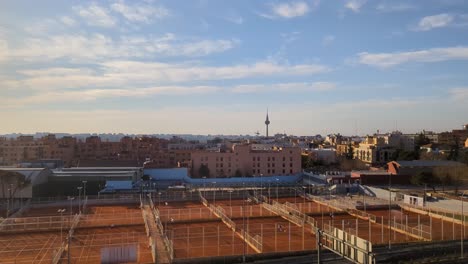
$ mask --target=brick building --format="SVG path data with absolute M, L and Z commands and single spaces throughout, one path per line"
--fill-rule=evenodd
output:
M 271 145 L 249 144 L 235 144 L 230 148 L 228 148 L 224 151 L 196 151 L 192 153 L 192 166 L 191 171 L 192 177 L 199 178 L 203 176 L 200 172 L 200 167 L 204 166 L 208 168 L 209 173 L 208 177 L 238 177 L 261 176 L 288 175 L 293 175 L 301 172 L 301 149 L 298 147 L 280 147 Z

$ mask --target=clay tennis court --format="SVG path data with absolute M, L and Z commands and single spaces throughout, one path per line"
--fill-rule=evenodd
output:
M 245 249 L 246 254 L 252 254 L 256 252 L 249 246 L 233 231 L 220 221 L 216 221 L 214 222 L 182 224 L 167 224 L 167 231 L 169 239 L 173 240 L 174 246 L 174 252 L 175 258 L 187 258 L 208 257 L 219 256 L 242 255 Z
M 60 232 L 40 232 L 42 233 L 16 234 L 6 235 L 4 234 L 0 235 L 0 263 L 6 263 L 4 264 L 15 263 L 21 264 L 32 263 L 47 264 L 51 263 L 53 252 L 61 245 Z
M 151 251 L 148 247 L 148 240 L 146 235 L 144 225 L 139 226 L 123 227 L 93 228 L 79 229 L 76 230 L 72 240 L 70 253 L 71 263 L 101 263 L 101 251 L 102 249 L 116 246 L 137 245 L 137 263 L 150 263 L 152 259 Z M 67 263 L 68 257 L 66 253 L 62 258 L 63 263 Z

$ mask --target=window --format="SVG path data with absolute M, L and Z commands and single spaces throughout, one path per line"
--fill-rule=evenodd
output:
M 293 161 L 293 159 L 294 158 L 290 157 L 290 161 Z
M 270 174 L 270 169 L 269 170 L 268 168 L 267 173 Z
M 257 157 L 257 161 L 260 161 L 260 157 Z
M 291 168 L 290 173 L 291 174 L 293 174 L 293 170 Z
M 221 163 L 223 161 L 223 157 L 221 157 L 220 159 Z
M 290 167 L 293 167 L 293 165 L 294 164 L 290 163 Z
M 257 163 L 257 167 L 260 167 L 260 163 Z
M 283 163 L 283 168 L 285 168 L 285 163 Z
M 270 163 L 267 163 L 267 167 L 270 167 Z
M 272 157 L 272 161 L 275 161 L 275 157 Z
M 253 157 L 253 161 L 257 160 L 256 159 L 256 157 Z
M 272 173 L 275 174 L 275 170 L 273 168 Z
M 260 174 L 260 169 L 258 169 L 257 172 L 258 173 Z
M 285 174 L 285 169 L 284 170 L 283 168 L 282 173 Z
M 270 157 L 269 158 L 268 156 L 267 161 L 270 161 Z
M 286 157 L 283 157 L 283 161 L 286 161 Z

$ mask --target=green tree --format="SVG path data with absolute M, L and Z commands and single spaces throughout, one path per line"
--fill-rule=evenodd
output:
M 207 179 L 210 175 L 210 171 L 207 165 L 203 164 L 202 164 L 199 169 L 199 171 L 198 171 L 200 176 L 203 177 L 207 177 Z

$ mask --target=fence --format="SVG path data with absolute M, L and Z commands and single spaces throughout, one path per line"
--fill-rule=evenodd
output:
M 422 224 L 416 227 L 411 227 L 407 225 L 403 224 L 397 222 L 392 220 L 391 222 L 393 227 L 394 228 L 402 230 L 410 234 L 415 237 L 419 237 L 419 239 L 425 240 L 429 241 L 432 240 L 431 234 L 430 227 L 429 228 L 426 226 L 422 225 Z
M 338 211 L 344 211 L 343 209 L 343 205 L 338 202 L 338 201 L 330 199 L 326 199 L 319 196 L 309 195 L 311 194 L 306 194 L 306 198 L 313 201 L 323 204 Z
M 376 223 L 377 218 L 375 215 L 362 211 L 355 209 L 348 209 L 345 211 L 351 215 L 358 217 L 365 220 L 369 220 L 374 223 Z
M 62 228 L 70 228 L 70 223 L 73 217 L 68 215 L 66 216 L 57 216 L 35 217 L 11 218 L 5 219 L 0 225 L 0 233 L 19 232 L 38 230 L 42 231 L 53 230 L 59 230 Z
M 159 233 L 169 257 L 169 261 L 172 262 L 174 255 L 173 243 L 168 238 L 162 223 L 159 210 L 155 207 L 150 195 L 149 197 L 150 205 L 152 209 L 152 212 L 154 216 L 156 225 L 158 229 Z
M 432 206 L 430 207 L 425 207 L 411 204 L 403 203 L 399 203 L 400 207 L 401 207 L 406 210 L 413 211 L 412 209 L 419 210 L 425 212 L 429 214 L 432 214 L 432 216 L 442 218 L 445 220 L 453 222 L 459 224 L 467 226 L 468 224 L 468 216 L 466 212 L 464 212 L 462 216 L 461 212 L 457 212 L 449 210 L 442 208 Z

